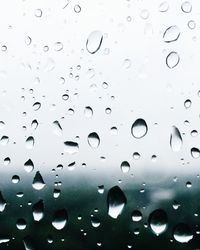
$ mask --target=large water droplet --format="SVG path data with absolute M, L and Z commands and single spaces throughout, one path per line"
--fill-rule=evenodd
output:
M 117 186 L 113 186 L 109 191 L 107 197 L 108 215 L 113 218 L 116 219 L 122 212 L 127 202 L 126 196 L 125 195 L 121 189 Z
M 62 128 L 59 122 L 58 121 L 54 121 L 53 124 L 54 132 L 57 136 L 61 136 L 62 134 Z
M 57 210 L 54 214 L 52 222 L 52 224 L 54 227 L 55 228 L 58 230 L 60 230 L 64 228 L 67 222 L 68 218 L 67 211 L 64 209 L 60 210 Z
M 172 126 L 172 129 L 170 137 L 170 145 L 173 151 L 176 152 L 180 151 L 180 150 L 182 146 L 182 138 L 180 132 L 178 128 L 174 126 Z
M 27 160 L 24 164 L 24 167 L 25 171 L 29 173 L 33 171 L 34 167 L 34 165 L 31 159 Z
M 98 147 L 100 143 L 100 139 L 97 133 L 95 132 L 93 132 L 89 134 L 88 137 L 88 144 L 93 148 L 98 148 Z
M 0 192 L 0 212 L 3 212 L 5 208 L 6 204 L 6 201 L 3 196 L 1 190 Z
M 136 120 L 133 124 L 131 128 L 131 132 L 134 137 L 137 138 L 141 138 L 145 136 L 148 130 L 147 124 L 146 123 L 144 119 L 139 118 L 139 119 Z
M 24 230 L 25 229 L 27 224 L 25 220 L 23 218 L 19 218 L 21 219 L 18 219 L 16 223 L 16 227 L 20 230 Z
M 134 222 L 138 222 L 142 220 L 142 213 L 138 210 L 134 210 L 132 213 L 132 219 Z
M 71 141 L 66 141 L 64 142 L 65 148 L 65 152 L 70 153 L 68 154 L 73 154 L 78 153 L 79 149 L 79 147 L 78 143 Z
M 34 138 L 35 137 L 29 136 L 26 140 L 25 144 L 27 149 L 32 149 L 34 146 L 34 141 L 35 143 Z
M 158 235 L 162 234 L 166 229 L 167 228 L 167 224 L 168 220 L 167 215 L 165 211 L 161 209 L 158 209 L 154 211 L 149 215 L 149 220 L 148 220 L 150 227 L 155 234 Z
M 32 209 L 33 215 L 34 220 L 36 221 L 40 221 L 44 216 L 44 205 L 43 200 L 41 200 L 39 201 L 33 205 Z
M 191 230 L 188 225 L 183 223 L 179 223 L 174 229 L 173 235 L 175 240 L 181 243 L 186 243 L 190 241 L 193 237 L 192 231 Z
M 125 161 L 124 160 L 121 164 L 121 169 L 123 173 L 128 173 L 130 169 L 130 165 L 129 162 Z
M 192 6 L 190 2 L 188 1 L 186 1 L 182 3 L 181 7 L 182 11 L 186 13 L 190 13 L 192 10 Z
M 174 52 L 170 52 L 166 58 L 166 65 L 171 69 L 177 66 L 180 60 L 180 58 L 178 54 L 179 53 L 172 51 Z
M 97 52 L 100 48 L 102 43 L 103 37 L 102 33 L 99 31 L 93 31 L 88 37 L 86 44 L 86 47 L 89 53 L 93 54 Z
M 175 25 L 173 26 L 171 26 L 166 29 L 163 35 L 163 38 L 166 43 L 174 42 L 175 41 L 179 38 L 180 34 L 180 32 L 179 28 Z
M 196 159 L 200 157 L 200 150 L 198 148 L 194 147 L 191 149 L 191 153 L 192 157 Z
M 32 185 L 34 189 L 39 190 L 43 189 L 46 184 L 45 183 L 39 171 L 37 171 L 33 180 L 33 181 Z

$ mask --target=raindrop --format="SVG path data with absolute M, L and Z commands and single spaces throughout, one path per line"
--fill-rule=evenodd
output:
M 197 148 L 193 147 L 191 150 L 191 153 L 192 157 L 196 159 L 200 157 L 200 150 Z
M 31 124 L 31 128 L 34 130 L 36 130 L 38 126 L 38 123 L 36 119 L 34 120 L 33 120 Z
M 59 122 L 58 121 L 54 121 L 53 124 L 54 130 L 54 134 L 58 135 L 56 136 L 61 136 L 62 134 L 62 128 Z
M 33 110 L 36 111 L 40 109 L 41 105 L 41 103 L 39 102 L 35 102 L 33 105 Z
M 191 132 L 191 136 L 194 137 L 198 136 L 198 131 L 196 130 L 192 130 Z
M 33 181 L 32 185 L 35 190 L 39 190 L 43 189 L 46 184 L 45 183 L 43 180 L 43 179 L 39 171 L 37 171 L 33 180 Z
M 60 210 L 57 210 L 54 214 L 52 222 L 53 227 L 57 229 L 58 230 L 60 230 L 64 228 L 67 222 L 68 218 L 67 211 L 64 209 Z
M 188 22 L 188 27 L 191 29 L 195 29 L 196 25 L 195 21 L 191 20 Z
M 121 214 L 127 202 L 127 200 L 125 195 L 121 189 L 117 186 L 113 186 L 108 192 L 107 198 L 108 214 L 111 217 L 115 219 Z
M 188 225 L 183 223 L 179 223 L 179 224 L 175 226 L 173 234 L 175 240 L 181 243 L 186 243 L 190 241 L 193 237 L 193 235 L 191 230 Z
M 98 192 L 101 194 L 105 193 L 104 192 L 104 185 L 100 185 L 99 187 L 98 185 Z
M 96 228 L 100 226 L 100 220 L 97 218 L 93 216 L 91 216 L 91 222 L 92 226 Z
M 125 161 L 122 162 L 120 168 L 121 166 L 121 171 L 124 173 L 128 173 L 130 169 L 130 165 L 129 162 Z
M 182 3 L 181 8 L 184 13 L 190 13 L 192 10 L 192 6 L 190 2 L 186 1 Z
M 4 235 L 0 234 L 0 244 L 9 242 L 10 240 L 10 238 L 6 235 Z
M 166 58 L 166 65 L 171 69 L 177 66 L 180 60 L 180 58 L 178 54 L 179 53 L 172 51 L 174 52 L 170 52 Z
M 16 184 L 19 183 L 20 179 L 18 175 L 14 175 L 12 178 L 12 183 Z
M 26 221 L 22 218 L 18 219 L 16 223 L 16 227 L 20 230 L 24 230 L 25 229 L 27 225 Z
M 148 130 L 148 129 L 147 125 L 144 119 L 139 118 L 139 119 L 136 120 L 133 124 L 131 128 L 131 132 L 133 136 L 133 137 L 137 138 L 141 138 L 145 136 Z
M 180 31 L 178 27 L 175 25 L 173 26 L 171 26 L 166 29 L 163 35 L 163 40 L 167 43 L 173 42 L 178 40 L 176 39 L 178 39 L 180 35 Z
M 93 132 L 89 134 L 88 137 L 88 143 L 90 146 L 90 147 L 94 148 L 98 148 L 98 147 L 100 143 L 100 139 L 97 133 L 95 132 Z
M 35 17 L 39 17 L 37 18 L 42 17 L 42 10 L 40 9 L 36 9 L 35 12 Z
M 23 240 L 24 245 L 25 249 L 26 250 L 35 250 L 36 249 L 33 241 L 32 237 L 28 235 L 29 236 L 25 236 Z
M 54 45 L 54 50 L 57 51 L 61 51 L 63 48 L 63 44 L 60 42 L 56 42 Z
M 132 213 L 132 219 L 134 222 L 138 222 L 142 220 L 142 213 L 138 210 L 134 210 Z
M 173 151 L 176 152 L 180 151 L 180 150 L 182 146 L 182 138 L 180 132 L 178 128 L 174 126 L 172 126 L 172 129 L 170 137 L 170 145 Z
M 24 170 L 29 173 L 33 171 L 34 167 L 34 165 L 31 159 L 27 160 L 24 164 Z
M 89 53 L 93 54 L 97 52 L 100 48 L 102 43 L 103 37 L 102 33 L 99 31 L 93 31 L 88 37 L 86 44 L 86 47 Z
M 157 236 L 161 234 L 166 230 L 167 226 L 167 224 L 168 220 L 167 215 L 165 211 L 161 209 L 158 209 L 154 211 L 149 215 L 149 221 L 148 219 L 150 227 L 152 230 Z
M 138 160 L 140 158 L 140 154 L 138 152 L 134 152 L 133 154 L 133 158 L 136 160 Z
M 93 111 L 91 107 L 87 106 L 86 105 L 84 112 L 84 113 L 87 118 L 91 118 L 93 115 Z
M 26 140 L 25 144 L 27 149 L 32 149 L 34 146 L 34 142 L 35 144 L 34 138 L 31 136 L 29 136 Z
M 66 141 L 64 142 L 65 148 L 65 152 L 71 154 L 73 154 L 78 153 L 79 149 L 79 147 L 78 143 L 71 141 Z
M 31 44 L 32 40 L 28 35 L 25 39 L 25 44 L 29 46 Z
M 33 205 L 32 209 L 33 217 L 35 221 L 39 221 L 42 220 L 43 216 L 44 218 L 44 205 L 43 200 L 41 200 L 39 201 Z
M 187 109 L 191 107 L 192 103 L 190 99 L 187 99 L 184 103 L 184 107 Z
M 80 13 L 81 11 L 81 7 L 79 5 L 75 5 L 74 7 L 74 11 L 77 13 Z
M 3 196 L 1 190 L 0 192 L 0 212 L 3 212 L 5 208 L 6 204 L 6 202 Z
M 164 12 L 168 11 L 169 7 L 169 5 L 167 1 L 163 1 L 165 2 L 161 2 L 159 6 L 159 10 L 160 12 Z
M 59 189 L 54 189 L 53 194 L 53 196 L 55 199 L 59 197 L 61 192 Z
M 9 141 L 9 137 L 7 136 L 2 136 L 0 140 L 1 145 L 5 146 L 6 145 L 7 145 Z

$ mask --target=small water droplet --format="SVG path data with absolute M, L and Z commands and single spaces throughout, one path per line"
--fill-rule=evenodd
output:
M 65 152 L 70 154 L 74 154 L 79 152 L 79 147 L 78 143 L 71 141 L 66 141 L 64 142 L 65 148 Z
M 89 134 L 88 137 L 88 143 L 90 146 L 90 147 L 94 148 L 98 148 L 98 147 L 100 143 L 100 139 L 97 133 L 95 132 L 93 132 Z
M 61 136 L 62 134 L 62 128 L 59 122 L 58 121 L 54 121 L 53 123 L 54 131 L 53 129 L 54 133 L 55 134 L 58 136 Z
M 176 39 L 178 39 L 180 35 L 180 31 L 178 27 L 175 25 L 173 26 L 171 26 L 166 29 L 163 35 L 163 40 L 167 43 L 173 42 L 178 40 Z
M 0 140 L 0 144 L 4 146 L 8 144 L 9 140 L 9 137 L 7 136 L 2 136 Z
M 64 209 L 60 209 L 62 210 L 57 210 L 54 214 L 52 222 L 53 227 L 58 230 L 59 230 L 63 229 L 66 225 L 68 218 L 67 211 Z
M 61 51 L 63 48 L 63 44 L 60 42 L 56 42 L 54 45 L 54 50 L 57 51 Z
M 96 228 L 100 226 L 100 220 L 97 218 L 93 216 L 91 216 L 91 222 L 92 226 Z
M 84 112 L 84 113 L 87 118 L 91 118 L 93 115 L 93 111 L 91 107 L 90 106 L 86 106 Z
M 43 200 L 41 200 L 39 201 L 33 205 L 32 209 L 33 217 L 35 221 L 39 221 L 42 220 L 43 216 L 44 218 L 44 205 Z
M 33 110 L 36 111 L 40 109 L 41 105 L 41 103 L 39 102 L 35 102 L 33 105 Z
M 0 212 L 3 212 L 5 209 L 6 203 L 7 205 L 6 201 L 3 196 L 2 192 L 0 190 Z
M 34 137 L 30 136 L 26 139 L 26 140 L 25 144 L 27 149 L 32 149 L 34 146 L 35 140 L 34 142 Z
M 76 5 L 74 6 L 74 10 L 76 13 L 80 13 L 81 12 L 81 8 L 80 5 Z
M 164 1 L 160 3 L 159 7 L 159 11 L 162 12 L 167 12 L 169 8 L 169 5 L 167 1 Z
M 12 183 L 16 184 L 19 183 L 20 179 L 21 178 L 17 175 L 14 175 L 12 178 Z
M 40 18 L 38 17 L 42 17 L 42 10 L 40 9 L 36 9 L 35 12 L 35 17 Z
M 158 209 L 154 211 L 149 215 L 149 220 L 148 220 L 150 227 L 155 234 L 158 235 L 163 234 L 161 233 L 165 232 L 166 228 L 167 228 L 167 224 L 168 220 L 167 215 L 165 211 L 161 209 Z
M 190 99 L 187 99 L 184 103 L 184 107 L 187 109 L 191 107 L 192 103 Z
M 115 219 L 121 214 L 127 202 L 126 196 L 125 195 L 121 189 L 117 186 L 113 186 L 108 192 L 107 198 L 108 214 L 111 217 Z
M 125 161 L 124 160 L 121 164 L 121 166 L 120 166 L 123 173 L 128 173 L 130 169 L 130 165 L 129 162 Z
M 33 120 L 31 124 L 31 128 L 34 130 L 36 130 L 38 126 L 38 122 L 35 118 L 35 120 Z
M 196 159 L 200 157 L 200 150 L 198 148 L 194 147 L 191 149 L 191 153 L 192 157 Z
M 33 171 L 34 167 L 34 165 L 31 159 L 27 160 L 24 164 L 24 170 L 29 173 Z
M 177 66 L 180 60 L 180 58 L 178 54 L 179 53 L 172 51 L 174 52 L 170 52 L 166 58 L 166 65 L 171 69 Z
M 27 225 L 26 221 L 22 218 L 18 219 L 16 223 L 16 227 L 20 230 L 24 230 L 25 229 Z
M 190 2 L 188 1 L 186 1 L 182 3 L 181 8 L 184 13 L 190 13 L 192 10 L 192 6 Z
M 180 151 L 180 150 L 182 146 L 182 138 L 180 132 L 178 128 L 174 126 L 172 126 L 172 129 L 170 137 L 170 145 L 173 151 L 176 152 Z
M 132 219 L 134 222 L 138 222 L 142 220 L 142 213 L 138 210 L 134 210 L 132 213 Z
M 145 120 L 140 118 L 136 120 L 133 124 L 131 128 L 131 132 L 133 136 L 134 137 L 139 139 L 140 138 L 144 137 L 146 134 L 148 130 L 148 128 Z
M 87 51 L 92 54 L 96 53 L 100 48 L 102 43 L 103 37 L 102 33 L 99 31 L 93 31 L 88 37 L 86 44 Z
M 39 190 L 43 189 L 46 184 L 45 183 L 39 171 L 37 171 L 33 180 L 33 181 L 32 185 L 35 190 Z
M 176 225 L 174 229 L 173 235 L 175 240 L 181 243 L 186 243 L 190 241 L 193 237 L 192 231 L 191 230 L 187 224 L 183 223 L 180 223 Z

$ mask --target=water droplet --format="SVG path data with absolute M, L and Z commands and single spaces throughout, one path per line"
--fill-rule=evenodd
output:
M 98 148 L 98 147 L 100 143 L 100 139 L 97 133 L 95 132 L 93 132 L 89 134 L 88 137 L 88 143 L 90 146 L 90 147 L 94 148 Z
M 79 149 L 79 147 L 78 143 L 71 141 L 66 141 L 64 142 L 65 148 L 65 152 L 70 153 L 68 154 L 73 154 L 78 153 Z
M 67 211 L 64 209 L 60 210 L 57 210 L 54 214 L 52 222 L 52 224 L 54 227 L 55 228 L 58 230 L 59 230 L 63 229 L 66 225 L 68 218 Z
M 27 149 L 32 149 L 34 146 L 34 142 L 35 144 L 34 138 L 31 136 L 29 136 L 26 140 L 25 144 Z
M 41 105 L 41 103 L 39 102 L 35 102 L 33 105 L 33 110 L 36 111 L 40 109 Z
M 97 52 L 100 48 L 102 43 L 103 37 L 102 33 L 99 31 L 93 31 L 88 37 L 86 44 L 86 47 L 89 53 L 93 54 Z
M 138 222 L 142 220 L 142 213 L 138 210 L 134 210 L 132 213 L 132 219 L 134 222 Z
M 136 160 L 140 159 L 140 154 L 138 152 L 134 152 L 133 154 L 133 158 Z
M 178 27 L 175 25 L 173 26 L 171 26 L 166 29 L 163 35 L 163 38 L 166 43 L 168 43 L 173 42 L 178 40 L 176 39 L 178 39 L 180 35 L 180 31 Z
M 123 173 L 128 173 L 130 169 L 130 165 L 129 162 L 125 161 L 124 160 L 121 164 L 121 166 L 120 166 Z
M 20 179 L 21 178 L 17 175 L 14 175 L 12 178 L 12 183 L 16 184 L 19 183 Z
M 45 183 L 39 171 L 37 171 L 33 180 L 33 181 L 32 185 L 35 190 L 39 190 L 43 189 L 46 184 Z
M 25 229 L 27 225 L 26 221 L 22 218 L 18 219 L 16 223 L 16 227 L 20 230 L 24 230 Z
M 182 146 L 182 138 L 180 132 L 178 128 L 174 126 L 172 126 L 172 129 L 170 137 L 170 145 L 173 151 L 176 152 L 180 151 L 180 150 Z
M 145 20 L 149 18 L 149 11 L 147 9 L 143 9 L 140 14 L 140 17 Z
M 168 11 L 169 7 L 169 5 L 167 1 L 162 1 L 164 2 L 161 2 L 159 6 L 159 10 L 160 12 L 164 12 Z
M 131 128 L 131 132 L 134 137 L 137 138 L 141 138 L 145 136 L 148 130 L 147 124 L 146 123 L 144 119 L 139 118 L 139 119 L 136 120 L 133 124 Z
M 33 205 L 32 209 L 33 215 L 33 217 L 35 221 L 39 221 L 42 220 L 43 216 L 44 218 L 44 205 L 43 200 L 41 200 L 39 201 Z
M 87 118 L 91 118 L 93 115 L 93 111 L 91 107 L 87 106 L 86 105 L 84 112 L 84 113 Z
M 104 192 L 104 185 L 100 185 L 99 187 L 98 185 L 98 192 L 101 194 L 105 193 Z
M 191 100 L 187 99 L 184 103 L 184 107 L 188 109 L 189 108 L 190 108 L 192 104 Z
M 42 17 L 42 10 L 40 9 L 36 9 L 35 12 L 35 17 L 39 17 L 37 18 Z
M 23 240 L 24 245 L 25 249 L 26 250 L 36 250 L 34 242 L 31 236 L 27 235 L 29 236 L 25 236 Z
M 36 119 L 34 120 L 33 120 L 31 124 L 31 128 L 34 130 L 36 130 L 38 126 L 38 123 Z
M 126 69 L 127 69 L 131 67 L 131 60 L 129 59 L 125 59 L 123 63 L 123 67 Z
M 9 137 L 7 136 L 2 136 L 0 140 L 1 145 L 5 146 L 6 145 L 7 145 L 9 141 Z
M 57 189 L 54 189 L 53 193 L 53 197 L 56 198 L 58 198 L 60 196 L 61 190 Z
M 190 2 L 188 1 L 186 1 L 182 3 L 181 8 L 184 13 L 190 13 L 192 10 L 192 6 Z
M 5 209 L 6 204 L 6 200 L 5 200 L 1 191 L 0 192 L 0 212 L 3 212 Z
M 63 48 L 63 44 L 60 42 L 56 42 L 54 45 L 54 50 L 57 51 L 61 51 Z
M 198 136 L 198 131 L 196 130 L 192 130 L 191 132 L 191 136 L 194 137 Z
M 195 29 L 196 25 L 195 21 L 191 20 L 188 22 L 188 27 L 191 29 Z
M 200 150 L 197 148 L 193 147 L 191 150 L 191 153 L 192 157 L 196 159 L 200 157 Z
M 34 167 L 34 165 L 31 159 L 27 160 L 24 164 L 24 170 L 29 173 L 33 171 Z
M 180 60 L 180 58 L 178 54 L 179 53 L 172 51 L 174 52 L 170 52 L 166 58 L 166 65 L 171 69 L 177 66 Z
M 148 219 L 150 227 L 152 230 L 157 236 L 161 234 L 166 230 L 167 226 L 167 224 L 168 220 L 167 215 L 165 211 L 161 209 L 158 209 L 154 211 L 149 215 L 149 221 Z
M 92 226 L 96 228 L 100 226 L 100 220 L 97 218 L 93 216 L 91 216 L 91 222 Z
M 183 223 L 179 223 L 179 224 L 175 226 L 173 234 L 175 240 L 181 243 L 186 243 L 190 241 L 193 237 L 193 235 L 191 230 L 188 225 Z
M 54 121 L 53 124 L 54 130 L 54 134 L 58 135 L 56 136 L 61 136 L 62 134 L 62 128 L 59 122 L 58 121 Z
M 31 44 L 32 40 L 28 35 L 25 39 L 25 44 L 29 46 Z
M 76 13 L 80 13 L 81 12 L 81 8 L 80 5 L 76 5 L 74 6 L 74 10 Z
M 125 195 L 121 189 L 117 186 L 113 186 L 109 191 L 107 197 L 108 215 L 113 218 L 116 219 L 122 212 L 127 202 L 126 196 Z

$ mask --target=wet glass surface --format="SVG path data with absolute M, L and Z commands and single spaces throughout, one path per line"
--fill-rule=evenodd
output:
M 200 15 L 200 1 L 122 0 L 118 1 L 106 0 L 69 1 L 65 0 L 8 0 L 2 2 L 0 10 L 0 150 L 0 249 L 23 249 L 27 250 L 56 249 L 84 250 L 97 249 L 127 249 L 200 250 L 199 212 L 200 208 L 200 145 L 198 132 L 200 125 L 200 77 L 199 73 L 200 51 L 199 31 Z

